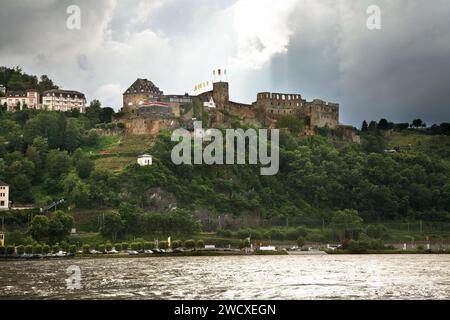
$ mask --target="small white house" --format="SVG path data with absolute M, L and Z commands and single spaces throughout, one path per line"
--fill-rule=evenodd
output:
M 151 166 L 152 164 L 152 156 L 147 154 L 142 154 L 144 155 L 140 155 L 137 159 L 137 163 L 141 166 Z

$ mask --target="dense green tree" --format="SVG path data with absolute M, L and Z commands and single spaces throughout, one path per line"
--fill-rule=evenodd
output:
M 420 119 L 417 119 L 413 120 L 413 121 L 411 126 L 417 128 L 418 128 L 422 127 L 423 123 L 424 122 Z
M 362 124 L 361 131 L 364 132 L 368 131 L 368 124 L 366 120 L 364 120 Z
M 343 239 L 357 239 L 358 232 L 361 228 L 363 223 L 363 219 L 361 218 L 356 210 L 351 210 L 347 209 L 345 210 L 341 210 L 334 213 L 331 220 L 331 226 L 333 230 L 337 231 L 340 238 Z
M 66 151 L 61 151 L 53 149 L 49 152 L 47 156 L 46 167 L 48 173 L 51 177 L 56 179 L 60 178 L 63 174 L 67 174 L 71 166 L 71 161 L 69 156 Z
M 36 240 L 40 240 L 44 239 L 48 237 L 50 225 L 50 221 L 46 216 L 42 215 L 36 215 L 32 220 L 28 231 L 31 236 Z
M 124 227 L 124 222 L 119 214 L 115 212 L 111 212 L 104 215 L 104 220 L 102 225 L 101 232 L 104 236 L 110 236 L 113 242 L 117 241 L 118 233 L 122 231 Z

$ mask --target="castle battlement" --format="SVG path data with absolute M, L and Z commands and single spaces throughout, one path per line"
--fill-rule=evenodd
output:
M 155 106 L 155 110 L 140 107 L 148 101 L 168 102 L 172 109 L 172 114 L 176 117 L 180 115 L 180 107 L 184 108 L 188 105 L 193 105 L 197 99 L 202 106 L 206 102 L 213 100 L 216 107 L 214 110 L 209 110 L 212 114 L 213 123 L 221 123 L 224 119 L 224 112 L 219 112 L 223 110 L 247 120 L 254 120 L 269 126 L 275 125 L 279 118 L 285 116 L 293 116 L 301 118 L 308 118 L 311 129 L 315 127 L 325 127 L 336 128 L 339 124 L 339 104 L 325 101 L 320 99 L 315 99 L 310 102 L 302 98 L 302 94 L 271 92 L 259 92 L 256 96 L 256 101 L 252 105 L 230 101 L 229 88 L 229 83 L 224 81 L 214 82 L 212 90 L 202 93 L 197 96 L 184 96 L 186 103 L 174 103 L 168 96 L 164 96 L 162 91 L 150 81 L 145 79 L 138 79 L 124 94 L 124 105 L 123 110 L 126 112 L 134 113 L 139 109 L 138 116 L 147 117 L 158 115 L 164 115 L 163 119 L 169 116 L 168 111 L 161 107 Z

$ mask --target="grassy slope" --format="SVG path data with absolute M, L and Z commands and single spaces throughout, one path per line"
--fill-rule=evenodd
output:
M 434 151 L 444 148 L 448 148 L 450 151 L 450 136 L 440 135 L 428 135 L 417 132 L 409 131 L 404 131 L 402 132 L 394 132 L 390 134 L 386 134 L 386 144 L 388 148 L 393 148 L 399 146 L 406 149 L 411 148 L 411 150 L 427 152 Z
M 97 168 L 117 172 L 123 170 L 126 166 L 136 163 L 136 155 L 143 153 L 151 147 L 154 141 L 154 137 L 150 135 L 121 135 L 117 136 L 108 136 L 100 137 L 100 143 L 97 147 L 85 150 L 97 156 L 101 151 L 106 151 L 110 154 L 107 156 L 102 156 L 94 161 Z

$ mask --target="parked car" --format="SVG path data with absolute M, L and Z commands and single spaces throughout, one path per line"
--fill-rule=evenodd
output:
M 56 253 L 56 257 L 66 257 L 67 255 L 67 253 L 62 251 L 58 251 L 60 252 Z
M 152 254 L 155 253 L 151 250 L 144 250 L 144 253 L 147 254 Z
M 93 249 L 93 250 L 88 251 L 91 253 L 89 254 L 101 254 L 101 252 Z
M 114 249 L 106 252 L 109 254 L 117 254 L 120 252 Z
M 129 250 L 128 253 L 130 255 L 139 255 L 139 252 L 134 250 Z

